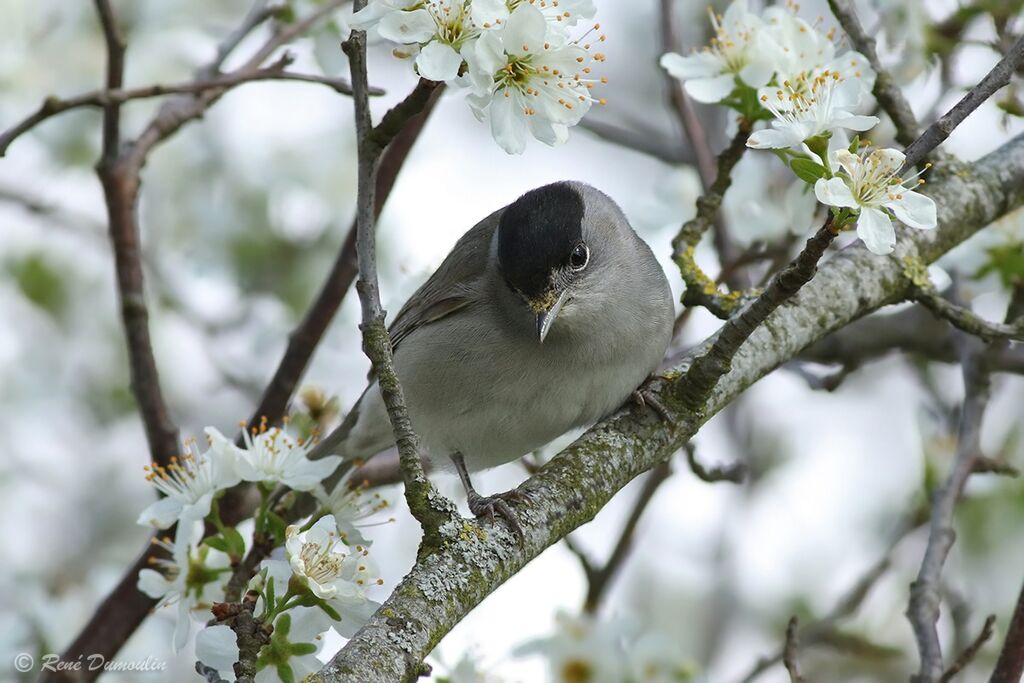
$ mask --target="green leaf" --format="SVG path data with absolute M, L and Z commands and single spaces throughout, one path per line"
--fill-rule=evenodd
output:
M 820 164 L 810 160 L 811 159 L 797 158 L 790 161 L 790 167 L 799 178 L 810 185 L 814 185 L 818 179 L 826 177 L 827 173 L 826 169 Z
M 203 540 L 203 543 L 209 547 L 220 551 L 230 555 L 228 542 L 220 535 L 214 535 L 216 536 L 211 536 Z
M 266 516 L 266 529 L 273 537 L 276 542 L 275 545 L 280 545 L 284 542 L 287 523 L 281 516 L 269 510 Z
M 274 581 L 273 577 L 268 575 L 267 578 L 264 593 L 264 600 L 266 604 L 265 608 L 268 613 L 273 613 L 276 607 L 275 601 Z
M 1020 282 L 1024 282 L 1024 242 L 1014 242 L 986 249 L 988 259 L 979 270 L 972 275 L 973 279 L 980 279 L 990 274 L 994 273 L 998 275 L 1003 286 L 1008 289 Z
M 283 683 L 294 683 L 295 681 L 294 674 L 290 666 L 286 663 L 277 665 L 276 670 L 282 682 Z
M 69 302 L 67 285 L 63 279 L 61 268 L 53 264 L 41 253 L 33 253 L 20 260 L 9 262 L 7 267 L 24 296 L 34 304 L 55 317 L 59 317 L 66 309 Z
M 234 527 L 225 527 L 222 532 L 225 539 L 228 550 L 226 552 L 232 559 L 241 558 L 245 552 L 245 543 L 240 533 Z
M 299 656 L 315 654 L 317 650 L 317 646 L 311 643 L 293 643 L 289 645 L 289 649 L 291 656 Z
M 336 610 L 329 604 L 323 600 L 319 599 L 315 602 L 330 618 L 336 621 L 340 621 L 341 617 L 340 613 Z
M 858 152 L 860 145 L 860 139 L 859 135 L 855 135 L 848 147 L 848 151 L 854 154 Z

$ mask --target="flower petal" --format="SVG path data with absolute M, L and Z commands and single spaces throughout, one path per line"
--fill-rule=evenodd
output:
M 141 512 L 136 523 L 143 526 L 151 526 L 160 529 L 167 529 L 177 521 L 183 510 L 183 503 L 180 499 L 172 497 L 164 497 L 151 504 Z
M 822 203 L 830 206 L 854 208 L 859 207 L 850 189 L 841 177 L 833 177 L 828 179 L 822 178 L 818 179 L 815 184 L 815 194 L 818 200 Z
M 195 649 L 196 658 L 204 664 L 222 673 L 233 672 L 233 664 L 238 661 L 239 653 L 235 632 L 228 625 L 216 625 L 205 628 L 197 634 Z
M 913 191 L 906 190 L 899 194 L 897 199 L 889 200 L 882 204 L 891 209 L 898 220 L 910 227 L 920 229 L 932 229 L 936 227 L 937 221 L 937 212 L 935 202 L 929 197 Z
M 861 211 L 857 224 L 857 235 L 871 252 L 881 255 L 889 254 L 893 251 L 896 241 L 894 228 L 890 219 L 886 213 L 878 209 L 865 206 Z
M 343 459 L 339 456 L 327 456 L 318 460 L 310 461 L 304 457 L 296 466 L 285 472 L 282 478 L 282 483 L 297 491 L 310 491 L 334 472 Z
M 436 33 L 437 27 L 430 13 L 425 9 L 418 9 L 410 12 L 402 11 L 392 12 L 381 18 L 377 26 L 380 36 L 388 40 L 402 44 L 416 44 L 428 42 Z
M 695 78 L 710 78 L 721 74 L 723 70 L 723 65 L 720 59 L 708 52 L 697 52 L 687 56 L 683 56 L 679 54 L 670 52 L 662 55 L 659 61 L 660 66 L 666 70 L 671 76 L 681 80 L 687 80 Z
M 774 73 L 774 67 L 770 62 L 759 60 L 754 60 L 742 68 L 739 73 L 740 78 L 748 85 L 754 88 L 760 88 L 766 85 L 769 81 Z
M 686 81 L 684 86 L 687 93 L 696 100 L 703 103 L 717 103 L 730 94 L 735 87 L 735 76 L 731 74 L 722 74 L 722 75 L 710 78 L 699 78 Z
M 449 45 L 436 41 L 432 41 L 423 48 L 415 61 L 420 76 L 428 80 L 442 82 L 451 80 L 458 76 L 459 69 L 462 63 L 462 57 Z
M 754 132 L 747 141 L 747 146 L 756 149 L 783 149 L 792 147 L 801 143 L 803 139 L 800 131 L 794 127 L 788 126 L 783 128 L 777 128 L 765 129 Z

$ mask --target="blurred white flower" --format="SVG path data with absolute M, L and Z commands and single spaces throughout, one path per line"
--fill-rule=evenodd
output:
M 357 523 L 389 507 L 389 502 L 376 491 L 368 492 L 361 486 L 353 486 L 350 479 L 354 469 L 348 472 L 335 486 L 331 493 L 327 494 L 323 486 L 318 486 L 314 491 L 314 495 L 321 504 L 334 517 L 340 540 L 348 546 L 369 546 L 370 542 L 363 536 Z
M 819 205 L 810 187 L 790 174 L 777 172 L 779 161 L 770 155 L 745 155 L 733 172 L 733 182 L 723 200 L 722 208 L 731 236 L 739 246 L 746 248 L 759 241 L 770 242 L 783 238 L 788 234 L 803 235 L 809 232 Z
M 228 680 L 234 680 L 235 676 L 233 666 L 239 659 L 239 649 L 237 645 L 237 637 L 234 631 L 227 625 L 215 625 L 206 627 L 197 634 L 195 648 L 196 658 L 206 666 L 216 670 L 222 677 Z
M 683 81 L 686 92 L 697 101 L 705 103 L 719 102 L 734 90 L 737 78 L 750 87 L 757 88 L 767 85 L 774 71 L 774 56 L 778 48 L 773 44 L 762 20 L 749 11 L 746 0 L 735 0 L 722 15 L 716 15 L 712 8 L 708 10 L 715 33 L 708 46 L 701 50 L 685 57 L 676 53 L 665 53 L 659 63 L 674 77 Z
M 196 610 L 208 610 L 212 603 L 223 598 L 223 583 L 226 579 L 226 570 L 230 565 L 226 556 L 205 546 L 196 547 L 195 542 L 197 526 L 179 531 L 179 541 L 172 544 L 169 538 L 154 539 L 153 543 L 161 547 L 170 554 L 170 558 L 156 558 L 150 562 L 155 569 L 145 568 L 139 571 L 137 586 L 140 591 L 157 600 L 156 609 L 169 605 L 177 605 L 177 611 L 174 635 L 174 651 L 180 651 L 186 643 L 191 627 L 191 613 Z M 182 532 L 189 538 L 181 539 Z
M 791 80 L 784 80 L 779 87 L 761 88 L 758 92 L 759 101 L 777 119 L 771 123 L 772 128 L 755 131 L 748 140 L 747 147 L 760 149 L 771 148 L 777 149 L 798 148 L 808 139 L 842 129 L 861 131 L 868 130 L 878 123 L 878 117 L 852 114 L 849 109 L 859 103 L 864 88 L 856 78 L 845 78 L 837 71 L 824 69 L 811 74 L 800 73 Z
M 697 673 L 697 667 L 693 660 L 682 654 L 680 643 L 674 641 L 663 633 L 656 631 L 648 631 L 640 635 L 627 649 L 631 673 L 630 683 L 682 683 L 694 680 Z
M 204 454 L 199 451 L 195 440 L 186 441 L 184 445 L 185 453 L 180 457 L 174 457 L 167 466 L 146 465 L 147 479 L 165 496 L 154 502 L 139 514 L 137 524 L 165 529 L 180 521 L 184 524 L 203 519 L 209 514 L 214 494 L 240 482 L 234 450 L 220 432 L 211 427 L 206 432 L 210 446 Z
M 260 428 L 244 432 L 245 450 L 237 449 L 236 469 L 242 480 L 254 482 L 262 481 L 279 483 L 299 491 L 310 491 L 333 472 L 341 461 L 342 457 L 333 455 L 316 460 L 309 460 L 307 456 L 312 445 L 309 441 L 293 438 L 280 428 L 267 428 L 264 423 Z
M 894 228 L 886 209 L 907 226 L 919 229 L 933 229 L 937 224 L 936 206 L 933 200 L 906 187 L 898 174 L 904 163 L 905 155 L 894 149 L 879 149 L 860 155 L 842 149 L 835 153 L 835 158 L 845 173 L 829 178 L 820 178 L 815 185 L 815 193 L 819 201 L 830 206 L 858 209 L 857 233 L 871 252 L 883 255 L 892 252 L 896 242 Z
M 552 31 L 542 12 L 531 4 L 523 2 L 517 7 L 500 29 L 486 32 L 462 52 L 469 66 L 468 83 L 472 90 L 467 100 L 479 120 L 489 119 L 494 140 L 509 154 L 519 154 L 525 149 L 527 134 L 551 146 L 566 142 L 569 128 L 579 122 L 595 100 L 590 93 L 590 87 L 599 80 L 591 77 L 589 62 L 604 60 L 602 53 L 590 54 L 588 48 L 577 41 L 566 41 L 563 35 Z
M 545 657 L 550 671 L 550 680 L 559 683 L 576 683 L 581 680 L 590 683 L 621 683 L 628 678 L 628 664 L 622 643 L 623 632 L 620 627 L 610 623 L 598 621 L 588 616 L 573 617 L 560 612 L 556 617 L 557 625 L 554 634 L 524 643 L 512 652 L 516 655 L 540 654 Z

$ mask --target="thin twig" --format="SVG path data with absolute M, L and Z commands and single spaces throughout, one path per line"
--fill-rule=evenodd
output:
M 252 71 L 237 72 L 205 80 L 196 80 L 165 85 L 159 84 L 130 89 L 98 90 L 64 99 L 49 96 L 35 112 L 0 135 L 0 157 L 4 156 L 13 141 L 45 120 L 73 109 L 88 107 L 103 107 L 132 100 L 183 94 L 197 95 L 211 90 L 228 89 L 247 83 L 262 81 L 283 81 L 306 82 L 324 85 L 341 94 L 351 94 L 351 86 L 345 79 L 293 72 L 285 70 L 289 60 Z M 377 95 L 385 94 L 383 89 L 373 88 L 370 94 Z
M 359 276 L 356 286 L 362 309 L 363 350 L 371 361 L 393 430 L 403 474 L 406 499 L 412 512 L 424 528 L 423 544 L 433 543 L 440 524 L 449 517 L 431 503 L 437 496 L 422 467 L 420 441 L 413 429 L 400 383 L 394 368 L 390 339 L 384 321 L 385 315 L 380 303 L 376 263 L 374 219 L 377 162 L 382 151 L 404 124 L 402 117 L 409 118 L 406 110 L 388 112 L 377 127 L 373 127 L 369 107 L 366 62 L 366 32 L 355 30 L 342 46 L 349 57 L 358 144 L 357 219 L 356 247 Z M 415 91 L 422 94 L 422 98 L 413 101 L 408 109 L 422 108 L 429 98 L 431 87 L 421 80 Z M 365 0 L 355 0 L 355 12 L 365 6 Z
M 997 662 L 991 677 L 988 683 L 1019 683 L 1024 675 L 1024 586 L 1022 586 Z
M 684 148 L 674 140 L 670 140 L 653 130 L 640 130 L 635 126 L 622 126 L 595 119 L 590 115 L 581 120 L 578 126 L 592 133 L 603 140 L 673 165 L 688 164 L 695 162 L 695 156 L 689 148 Z
M 985 320 L 966 307 L 955 304 L 942 296 L 932 288 L 926 288 L 916 287 L 910 294 L 910 298 L 922 304 L 937 316 L 945 319 L 953 325 L 963 331 L 976 336 L 986 341 L 991 341 L 1001 339 L 1024 340 L 1024 321 L 1013 324 L 996 323 Z
M 943 674 L 940 679 L 940 683 L 947 683 L 968 666 L 972 662 L 986 642 L 991 638 L 994 633 L 993 627 L 996 619 L 995 615 L 990 615 L 986 618 L 981 631 L 975 640 L 970 643 Z
M 671 465 L 666 461 L 651 469 L 646 478 L 609 559 L 600 569 L 587 571 L 587 565 L 583 564 L 588 580 L 588 589 L 584 604 L 584 610 L 590 613 L 595 613 L 606 595 L 609 587 L 625 562 L 633 543 L 634 533 L 641 517 L 658 489 L 671 475 Z
M 798 617 L 794 615 L 790 619 L 787 625 L 785 636 L 785 642 L 783 650 L 783 663 L 789 675 L 791 683 L 806 683 L 799 668 L 799 649 L 800 647 L 798 629 L 799 625 Z
M 1024 35 L 1014 43 L 1010 50 L 977 85 L 972 88 L 953 108 L 932 124 L 912 143 L 905 150 L 905 168 L 910 168 L 917 165 L 927 157 L 930 152 L 943 142 L 962 121 L 998 90 L 1009 83 L 1011 77 L 1024 61 Z
M 893 80 L 891 75 L 881 64 L 876 51 L 875 39 L 864 30 L 850 0 L 828 0 L 831 10 L 857 50 L 865 57 L 876 74 L 873 92 L 878 102 L 892 120 L 896 130 L 896 140 L 904 146 L 911 145 L 919 135 L 920 127 L 909 103 Z M 912 163 L 907 164 L 912 167 L 916 162 Z
M 684 448 L 691 471 L 701 480 L 708 483 L 727 481 L 734 483 L 741 483 L 746 476 L 747 472 L 746 464 L 739 461 L 726 465 L 715 466 L 710 468 L 700 463 L 696 456 L 696 448 L 692 440 L 686 444 Z
M 673 259 L 679 268 L 683 280 L 686 285 L 683 302 L 687 307 L 703 306 L 720 318 L 726 318 L 743 303 L 743 292 L 722 294 L 713 280 L 706 275 L 696 263 L 695 250 L 704 233 L 713 226 L 725 194 L 732 182 L 731 175 L 733 169 L 747 150 L 746 143 L 751 133 L 751 125 L 741 119 L 736 135 L 717 158 L 717 175 L 709 190 L 697 200 L 697 210 L 694 218 L 686 222 L 673 240 Z
M 911 679 L 917 683 L 933 683 L 940 680 L 944 671 L 942 651 L 936 625 L 939 615 L 940 598 L 939 585 L 943 566 L 955 540 L 953 517 L 955 506 L 961 495 L 968 478 L 975 470 L 975 463 L 981 455 L 980 442 L 981 425 L 990 395 L 991 379 L 987 363 L 988 351 L 977 339 L 963 335 L 963 374 L 966 394 L 960 417 L 957 451 L 953 467 L 943 485 L 933 496 L 929 538 L 917 578 L 911 585 L 907 616 L 913 628 L 920 658 L 919 672 Z
M 805 247 L 791 263 L 774 276 L 763 293 L 741 311 L 727 320 L 706 352 L 694 360 L 686 375 L 686 380 L 680 384 L 679 397 L 690 410 L 700 410 L 719 380 L 731 367 L 731 361 L 743 343 L 768 317 L 779 306 L 813 278 L 819 261 L 838 233 L 833 223 L 833 218 L 830 212 L 823 225 L 807 242 Z

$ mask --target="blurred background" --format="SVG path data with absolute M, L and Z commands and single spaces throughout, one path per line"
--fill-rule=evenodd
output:
M 806 625 L 828 617 L 883 558 L 891 559 L 859 604 L 825 623 L 802 651 L 806 676 L 823 681 L 903 681 L 918 662 L 905 611 L 908 585 L 918 570 L 927 535 L 905 527 L 951 464 L 962 383 L 958 367 L 895 353 L 859 368 L 831 392 L 814 390 L 800 373 L 782 369 L 760 382 L 701 431 L 694 444 L 702 463 L 745 462 L 752 473 L 743 484 L 709 484 L 694 478 L 681 454 L 638 522 L 631 551 L 587 629 L 630 627 L 660 634 L 704 681 L 739 683 L 781 647 L 786 620 L 796 613 Z M 14 143 L 0 165 L 0 442 L 0 533 L 5 543 L 0 581 L 0 681 L 16 653 L 61 652 L 149 537 L 134 519 L 154 494 L 141 469 L 148 459 L 145 438 L 131 395 L 102 195 L 92 167 L 99 155 L 100 112 L 84 108 L 51 119 Z M 319 85 L 257 82 L 238 88 L 152 153 L 143 175 L 140 215 L 151 328 L 165 395 L 183 436 L 199 436 L 208 424 L 230 434 L 251 413 L 288 340 L 330 267 L 355 211 L 355 153 L 350 99 Z M 506 156 L 455 91 L 444 94 L 397 181 L 379 224 L 379 261 L 383 303 L 392 312 L 431 273 L 465 229 L 530 188 L 558 179 L 583 179 L 613 196 L 662 261 L 677 296 L 683 292 L 671 255 L 670 240 L 693 211 L 701 187 L 658 69 L 660 12 L 657 0 L 597 1 L 597 18 L 607 36 L 604 98 L 564 146 L 552 149 L 532 140 L 523 156 Z M 1020 2 L 884 1 L 857 5 L 919 116 L 927 121 L 956 102 L 1000 57 L 990 44 L 1007 25 L 1020 30 Z M 466 656 L 492 680 L 536 682 L 569 650 L 556 614 L 579 617 L 588 586 L 575 552 L 559 543 L 492 595 L 442 642 L 434 662 L 442 673 Z M 958 539 L 946 567 L 941 632 L 947 652 L 959 651 L 992 612 L 1005 627 L 1024 573 L 1024 485 L 1019 478 L 974 476 L 957 511 Z M 62 0 L 6 0 L 0 25 L 0 129 L 26 117 L 48 95 L 68 96 L 101 87 L 106 52 L 91 3 Z M 249 0 L 114 2 L 128 35 L 127 85 L 186 81 L 248 10 Z M 810 213 L 784 197 L 789 177 L 772 155 L 747 154 L 726 197 L 725 220 L 740 246 L 762 243 L 787 251 L 811 224 Z M 361 352 L 354 293 L 342 307 L 302 383 L 338 400 L 342 415 L 362 390 L 368 363 Z M 998 273 L 972 279 L 995 246 L 1019 244 L 1024 237 L 1021 216 L 1010 216 L 942 261 L 978 312 L 1000 318 L 1007 298 Z M 965 160 L 979 158 L 1022 130 L 1013 87 L 987 103 L 953 133 L 945 148 Z M 981 441 L 987 455 L 1024 467 L 1021 436 L 1024 381 L 998 374 Z M 392 488 L 394 522 L 369 530 L 388 587 L 395 585 L 413 563 L 419 529 Z M 151 616 L 118 657 L 169 659 L 168 681 L 194 677 L 192 652 L 171 653 L 174 609 Z M 644 483 L 637 480 L 572 537 L 576 548 L 600 564 L 610 553 Z M 290 47 L 298 71 L 347 76 L 347 64 L 338 48 L 345 11 Z M 388 93 L 372 102 L 378 116 L 416 83 L 410 66 L 380 44 L 371 52 L 370 81 Z M 683 48 L 704 44 L 708 27 L 703 5 L 679 2 L 674 18 Z M 505 490 L 528 476 L 521 464 L 512 464 L 480 475 L 480 491 Z M 729 123 L 720 109 L 697 105 L 714 152 L 725 146 Z M 678 351 L 716 330 L 718 321 L 697 310 L 675 343 Z M 124 131 L 135 136 L 153 114 L 159 100 L 139 100 L 125 105 Z M 986 680 L 1002 639 L 998 633 L 961 680 Z M 800 15 L 834 26 L 825 3 L 808 2 Z M 465 504 L 458 480 L 436 476 L 442 492 Z M 961 32 L 951 41 L 933 27 L 959 16 Z M 780 664 L 757 677 L 764 682 L 789 680 Z M 718 271 L 712 249 L 697 253 L 709 273 Z M 539 639 L 535 654 L 515 654 L 516 646 Z M 258 31 L 238 48 L 243 56 L 261 41 Z M 571 434 L 538 457 L 548 457 L 571 440 Z M 316 4 L 295 1 L 299 15 Z

